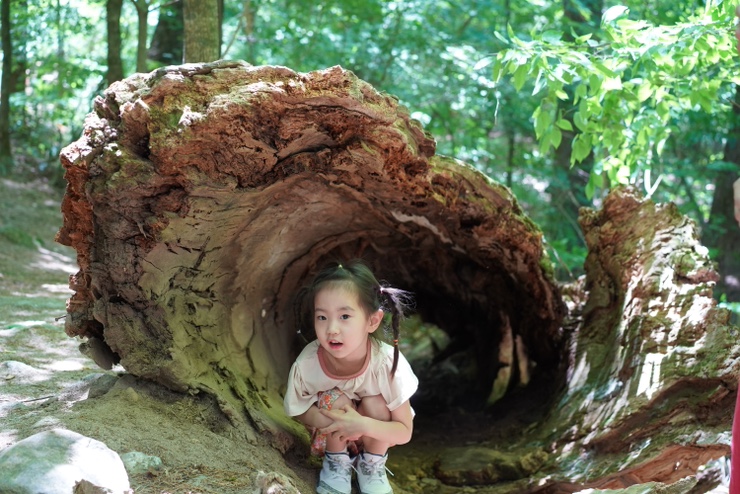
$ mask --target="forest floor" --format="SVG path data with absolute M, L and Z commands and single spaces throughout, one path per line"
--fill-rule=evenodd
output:
M 177 394 L 158 385 L 135 378 L 118 366 L 105 372 L 79 350 L 81 340 L 68 337 L 64 331 L 65 303 L 72 293 L 68 286 L 68 276 L 78 270 L 73 251 L 53 241 L 61 223 L 60 204 L 63 193 L 42 182 L 24 183 L 2 180 L 0 184 L 0 450 L 34 434 L 51 428 L 64 428 L 101 441 L 120 454 L 135 451 L 160 458 L 163 467 L 129 477 L 135 494 L 162 493 L 313 493 L 320 464 L 302 452 L 305 448 L 294 448 L 283 456 L 254 433 L 246 424 L 240 427 L 230 423 L 208 397 Z M 456 410 L 442 420 L 447 424 L 457 423 L 453 438 L 450 427 L 441 432 L 434 419 L 418 419 L 414 442 L 394 449 L 389 464 L 396 493 L 425 493 L 446 494 L 455 492 L 486 493 L 501 492 L 497 489 L 446 486 L 434 477 L 435 454 L 449 446 L 501 440 L 527 426 L 515 412 L 492 424 L 489 418 Z

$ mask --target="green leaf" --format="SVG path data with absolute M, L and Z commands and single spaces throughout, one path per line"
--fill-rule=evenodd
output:
M 515 90 L 520 91 L 527 80 L 527 76 L 530 68 L 526 65 L 519 65 L 515 70 L 513 79 Z
M 553 44 L 558 44 L 561 40 L 563 35 L 562 31 L 554 30 L 545 30 L 541 36 L 542 40 L 548 43 Z
M 626 6 L 617 5 L 610 8 L 606 10 L 602 16 L 602 24 L 609 24 L 620 18 L 628 16 L 629 10 Z
M 557 126 L 562 129 L 568 131 L 573 131 L 573 127 L 571 123 L 571 122 L 566 119 L 560 118 L 556 123 Z
M 584 115 L 584 111 L 580 110 L 575 113 L 573 117 L 573 121 L 576 127 L 583 132 L 587 131 L 588 126 L 588 122 Z
M 630 180 L 631 171 L 630 166 L 623 163 L 617 167 L 614 180 L 618 183 L 624 185 L 628 184 Z
M 574 139 L 572 144 L 571 161 L 571 166 L 577 162 L 581 162 L 589 156 L 592 150 L 592 145 L 591 147 L 590 140 L 583 134 L 578 134 Z
M 545 135 L 546 131 L 551 127 L 552 123 L 552 117 L 550 113 L 546 111 L 540 111 L 533 115 L 535 118 L 535 132 L 538 139 Z
M 587 95 L 587 89 L 586 85 L 581 83 L 576 86 L 575 90 L 575 94 L 574 103 L 576 103 L 582 98 L 586 97 Z
M 637 93 L 637 97 L 638 101 L 642 103 L 652 96 L 653 92 L 652 86 L 649 81 L 644 81 L 638 88 Z
M 555 93 L 556 97 L 561 100 L 563 101 L 567 101 L 569 98 L 568 94 L 565 91 L 561 90 L 556 90 Z
M 510 45 L 510 41 L 506 38 L 499 32 L 498 31 L 494 31 L 494 35 L 497 39 L 501 41 L 506 45 Z
M 589 82 L 590 94 L 593 95 L 598 94 L 601 90 L 602 83 L 602 79 L 595 74 L 591 74 L 589 78 Z
M 492 77 L 494 82 L 499 82 L 504 74 L 504 66 L 499 58 L 497 58 L 494 63 L 492 69 Z
M 618 78 L 619 76 L 617 73 L 607 67 L 603 64 L 597 61 L 593 61 L 593 66 L 599 70 L 601 72 L 611 78 Z
M 561 130 L 557 127 L 550 127 L 550 132 L 552 144 L 555 149 L 557 149 L 560 145 L 562 141 L 562 134 Z

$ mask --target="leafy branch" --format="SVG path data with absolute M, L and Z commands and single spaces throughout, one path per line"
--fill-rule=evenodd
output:
M 721 3 L 709 5 L 704 11 L 685 21 L 674 25 L 654 25 L 646 21 L 628 19 L 629 10 L 622 6 L 612 7 L 604 13 L 598 40 L 590 33 L 567 42 L 560 31 L 546 31 L 528 41 L 517 37 L 509 26 L 508 37 L 495 33 L 507 48 L 475 65 L 477 70 L 492 64 L 493 82 L 497 84 L 509 79 L 518 92 L 531 82 L 533 95 L 543 95 L 532 116 L 535 130 L 542 154 L 560 146 L 565 132 L 572 135 L 571 166 L 592 156 L 593 166 L 586 192 L 589 197 L 608 179 L 609 183 L 632 183 L 658 159 L 673 130 L 672 121 L 683 112 L 698 111 L 713 114 L 728 110 L 721 96 L 734 84 L 740 83 L 733 29 L 734 14 Z

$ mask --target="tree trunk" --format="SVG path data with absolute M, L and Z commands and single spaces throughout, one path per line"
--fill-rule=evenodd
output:
M 165 4 L 160 7 L 160 13 L 158 21 L 148 53 L 148 58 L 159 62 L 165 65 L 177 64 L 182 63 L 183 57 L 183 2 L 180 0 Z
M 12 45 L 10 19 L 10 4 L 11 0 L 0 0 L 0 15 L 2 47 L 3 54 L 2 71 L 2 76 L 0 84 L 0 176 L 8 175 L 12 167 L 13 158 L 10 137 L 10 95 L 13 90 L 12 85 Z
M 149 0 L 132 0 L 135 6 L 137 13 L 137 47 L 136 70 L 138 72 L 145 72 L 147 69 L 147 57 L 148 47 L 147 43 L 148 39 L 148 24 Z
M 691 225 L 671 206 L 657 206 L 624 189 L 609 195 L 602 212 L 584 211 L 581 220 L 590 250 L 584 283 L 561 289 L 552 278 L 552 265 L 544 254 L 540 230 L 526 217 L 509 190 L 456 160 L 435 155 L 435 143 L 396 101 L 339 67 L 303 74 L 279 67 L 258 67 L 224 61 L 168 68 L 118 81 L 96 100 L 82 137 L 61 152 L 68 185 L 63 205 L 64 223 L 57 240 L 76 249 L 81 272 L 72 277 L 66 329 L 68 335 L 85 337 L 94 358 L 105 367 L 117 361 L 131 373 L 183 392 L 208 392 L 235 423 L 246 420 L 285 453 L 306 431 L 283 414 L 281 394 L 292 362 L 300 348 L 292 297 L 326 260 L 364 257 L 382 279 L 414 292 L 420 317 L 446 331 L 453 343 L 420 371 L 421 388 L 413 404 L 420 418 L 433 413 L 430 405 L 470 409 L 464 424 L 487 404 L 505 411 L 508 397 L 528 394 L 527 409 L 547 403 L 549 413 L 503 449 L 521 459 L 510 492 L 573 492 L 580 485 L 626 485 L 631 480 L 672 482 L 681 473 L 727 453 L 729 448 L 710 437 L 704 445 L 682 444 L 669 425 L 680 421 L 682 435 L 708 423 L 727 429 L 740 348 L 727 330 L 726 312 L 715 310 L 710 288 L 717 276 Z M 487 459 L 468 461 L 471 444 L 447 444 L 437 457 L 407 452 L 409 463 L 452 486 L 500 481 Z M 575 466 L 586 447 L 596 460 L 612 459 L 595 472 Z M 496 450 L 482 428 L 476 430 L 474 451 Z M 451 424 L 435 423 L 436 434 L 465 438 Z M 652 438 L 653 446 L 634 453 L 634 443 Z M 456 363 L 475 372 L 446 372 Z
M 28 19 L 17 19 L 15 24 L 11 26 L 12 49 L 13 49 L 11 82 L 10 85 L 12 93 L 21 93 L 25 91 L 28 66 L 27 47 L 27 40 L 31 39 L 28 27 Z M 18 11 L 23 12 L 28 10 L 28 0 L 16 0 L 14 4 Z
M 121 37 L 120 22 L 123 0 L 107 0 L 106 5 L 107 39 L 107 64 L 108 70 L 106 75 L 106 79 L 109 85 L 122 79 L 124 75 L 122 59 L 121 58 L 121 45 L 122 41 Z
M 220 58 L 221 41 L 220 8 L 219 0 L 184 0 L 184 63 L 199 62 L 211 62 Z

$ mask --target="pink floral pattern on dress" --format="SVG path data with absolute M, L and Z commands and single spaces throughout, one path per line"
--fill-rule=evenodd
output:
M 335 387 L 330 390 L 318 393 L 317 406 L 320 409 L 331 410 L 337 399 L 343 395 L 342 391 Z M 326 449 L 326 443 L 327 435 L 320 433 L 318 429 L 314 428 L 310 428 L 312 437 L 311 446 L 311 454 L 319 457 L 323 457 Z M 355 456 L 360 452 L 356 441 L 348 441 L 348 451 L 351 457 Z

